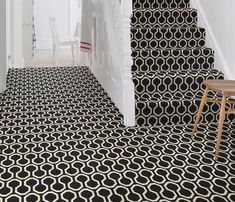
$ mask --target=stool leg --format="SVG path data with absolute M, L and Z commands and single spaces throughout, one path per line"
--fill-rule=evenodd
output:
M 223 100 L 222 98 L 220 113 L 219 124 L 218 129 L 217 140 L 216 149 L 215 156 L 215 160 L 219 159 L 218 158 L 219 151 L 220 147 L 221 139 L 223 128 L 224 121 L 225 115 L 225 109 L 226 101 L 226 97 L 227 96 L 223 95 Z
M 209 89 L 207 86 L 206 88 L 203 95 L 199 108 L 199 111 L 198 111 L 196 119 L 192 133 L 192 137 L 193 137 L 197 129 L 198 124 L 200 120 L 201 115 L 204 108 L 204 106 L 206 102 L 208 94 Z

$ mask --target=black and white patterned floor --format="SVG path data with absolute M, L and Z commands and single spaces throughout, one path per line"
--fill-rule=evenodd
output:
M 120 114 L 88 68 L 84 67 L 56 67 L 58 68 L 11 69 L 8 76 L 8 90 L 1 95 L 0 112 L 0 198 L 1 202 L 72 201 L 82 202 L 121 201 L 125 202 L 138 201 L 154 201 L 165 202 L 170 201 L 193 202 L 215 201 L 213 202 L 235 201 L 235 122 L 225 123 L 221 151 L 219 161 L 215 162 L 213 158 L 217 127 L 216 123 L 204 124 L 200 125 L 196 138 L 191 139 L 192 125 L 177 125 L 157 127 L 141 127 L 125 128 Z

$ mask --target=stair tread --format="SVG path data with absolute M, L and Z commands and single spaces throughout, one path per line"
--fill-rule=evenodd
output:
M 155 1 L 151 0 L 147 0 L 143 1 L 133 0 L 133 6 L 134 8 L 138 7 L 138 8 L 142 7 L 147 8 L 164 8 L 169 7 L 178 8 L 182 8 L 189 7 L 190 5 L 190 0 L 178 0 L 178 2 L 174 0 L 169 1 L 169 0 L 160 1 L 160 2 L 156 0 Z
M 143 30 L 141 29 L 150 30 L 159 30 L 163 29 L 163 30 L 178 29 L 201 29 L 205 30 L 205 28 L 198 26 L 184 26 L 180 27 L 131 27 L 131 30 Z
M 133 8 L 133 11 L 148 11 L 146 10 L 153 11 L 158 10 L 162 11 L 167 10 L 174 11 L 175 10 L 179 11 L 188 10 L 193 10 L 197 11 L 197 9 L 193 8 Z
M 134 63 L 132 67 L 132 71 L 146 71 L 167 70 L 177 70 L 184 69 L 182 70 L 196 69 L 194 70 L 203 69 L 210 69 L 214 67 L 214 50 L 210 48 L 204 47 L 182 48 L 177 47 L 175 48 L 168 48 L 162 49 L 164 48 L 146 49 L 132 49 L 132 55 Z
M 156 94 L 151 97 L 147 98 L 140 98 L 136 99 L 136 102 L 139 103 L 143 102 L 144 103 L 155 103 L 162 102 L 181 101 L 190 101 L 201 100 L 203 93 L 199 91 L 200 92 L 194 93 L 190 92 L 182 93 L 178 92 L 172 95 L 172 94 L 165 93 L 162 95 Z M 219 96 L 212 92 L 211 91 L 208 95 L 208 99 L 214 99 L 219 98 L 217 97 Z
M 197 26 L 197 17 L 198 13 L 196 9 L 192 8 L 183 8 L 177 9 L 173 8 L 163 9 L 143 9 L 145 8 L 136 9 L 134 8 L 131 20 L 131 26 L 134 27 L 178 27 L 193 26 Z
M 135 86 L 135 92 L 136 92 L 135 96 L 136 100 L 141 99 L 146 100 L 150 99 L 155 98 L 160 101 L 166 94 L 168 98 L 173 98 L 176 94 L 176 97 L 181 98 L 186 94 L 190 94 L 189 98 L 193 98 L 195 93 L 202 93 L 204 87 L 203 82 L 208 79 L 223 79 L 224 75 L 219 71 L 215 69 L 207 70 L 201 69 L 199 70 L 177 70 L 167 71 L 145 72 L 137 72 L 133 73 L 133 79 Z
M 211 70 L 204 69 L 201 69 L 197 70 L 170 70 L 166 71 L 162 70 L 158 71 L 137 71 L 132 73 L 133 77 L 141 77 L 141 78 L 145 76 L 146 77 L 153 77 L 158 76 L 158 78 L 162 78 L 167 76 L 174 77 L 178 75 L 186 77 L 189 75 L 193 76 L 194 75 L 201 75 L 199 74 L 206 75 L 215 74 L 221 73 L 222 75 L 222 72 L 216 69 L 209 69 Z
M 193 27 L 189 26 L 191 27 L 143 27 L 137 28 L 135 27 L 131 29 L 131 45 L 132 49 L 139 49 L 170 48 L 182 48 L 189 47 L 187 48 L 200 47 L 204 47 L 205 45 L 206 32 L 204 28 L 198 27 Z
M 138 52 L 136 51 L 140 52 L 155 51 L 172 51 L 176 50 L 181 51 L 188 50 L 190 51 L 193 50 L 191 51 L 196 50 L 211 50 L 209 51 L 213 52 L 215 51 L 211 48 L 207 47 L 192 47 L 194 48 L 188 47 L 183 47 L 185 48 L 178 47 L 174 47 L 176 48 L 153 48 L 149 49 L 151 48 L 143 49 L 132 49 L 133 52 Z

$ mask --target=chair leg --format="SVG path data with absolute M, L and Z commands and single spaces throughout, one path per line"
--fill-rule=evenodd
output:
M 75 58 L 74 49 L 74 45 L 71 45 L 72 57 L 73 61 L 73 65 L 75 65 Z
M 216 147 L 215 158 L 216 162 L 218 160 L 218 156 L 220 148 L 221 139 L 222 135 L 223 127 L 225 115 L 225 109 L 226 101 L 226 97 L 227 96 L 223 95 L 223 100 L 222 98 L 220 113 L 219 124 L 218 129 L 217 140 Z
M 198 124 L 200 120 L 202 112 L 203 112 L 204 106 L 206 102 L 208 94 L 209 89 L 207 86 L 206 88 L 203 95 L 199 108 L 199 111 L 198 111 L 196 119 L 192 133 L 192 137 L 193 137 L 197 129 Z
M 53 46 L 53 63 L 55 63 L 56 52 L 56 48 L 54 44 Z
M 80 51 L 79 44 L 77 44 L 76 47 L 76 61 L 79 66 L 80 63 Z
M 59 47 L 57 46 L 55 46 L 55 50 L 53 51 L 55 51 L 54 55 L 55 53 L 54 61 L 55 65 L 58 65 L 59 51 Z

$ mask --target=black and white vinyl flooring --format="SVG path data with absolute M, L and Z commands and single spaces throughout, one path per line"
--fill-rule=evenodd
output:
M 231 202 L 235 200 L 235 122 L 225 123 L 220 156 L 217 162 L 213 161 L 217 123 L 200 124 L 197 137 L 192 140 L 191 136 L 192 124 L 182 125 L 126 128 L 123 124 L 123 118 L 90 71 L 88 67 L 57 67 L 55 68 L 39 68 L 11 69 L 8 76 L 8 89 L 1 95 L 0 110 L 0 202 L 50 202 L 54 201 L 99 202 L 117 202 L 121 201 L 126 202 L 136 201 L 143 202 L 151 201 L 162 202 L 172 201 L 183 202 L 202 202 L 206 201 L 223 202 Z

